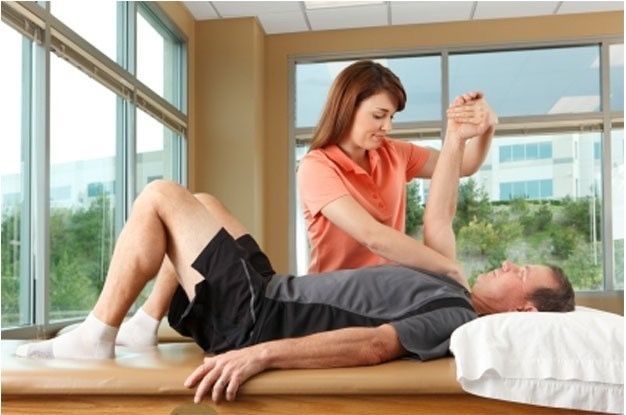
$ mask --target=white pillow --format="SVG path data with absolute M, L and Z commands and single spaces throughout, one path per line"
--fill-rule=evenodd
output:
M 576 311 L 567 313 L 545 312 L 516 312 L 496 314 L 478 318 L 456 329 L 452 335 L 450 349 L 455 357 L 457 369 L 457 379 L 465 391 L 480 396 L 537 405 L 614 413 L 623 413 L 624 347 L 624 316 L 578 306 Z

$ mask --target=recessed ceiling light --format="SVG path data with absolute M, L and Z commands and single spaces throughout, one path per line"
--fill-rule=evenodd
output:
M 334 1 L 305 1 L 305 8 L 309 10 L 326 8 L 345 7 L 355 6 L 370 5 L 383 4 L 385 1 Z

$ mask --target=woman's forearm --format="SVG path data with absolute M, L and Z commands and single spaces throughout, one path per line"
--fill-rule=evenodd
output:
M 457 263 L 425 245 L 422 241 L 414 239 L 409 236 L 390 227 L 381 224 L 374 232 L 367 246 L 373 253 L 397 263 L 417 268 L 437 274 L 444 275 L 457 279 L 460 275 L 460 268 Z

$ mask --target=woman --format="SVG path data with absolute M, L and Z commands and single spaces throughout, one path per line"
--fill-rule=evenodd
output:
M 430 178 L 439 155 L 439 151 L 387 138 L 395 112 L 405 109 L 406 94 L 400 80 L 386 67 L 371 61 L 359 61 L 344 69 L 334 81 L 309 151 L 299 164 L 297 177 L 311 248 L 310 273 L 375 265 L 392 262 L 427 269 L 437 269 L 443 274 L 458 278 L 459 269 L 449 269 L 444 259 L 423 254 L 423 243 L 404 234 L 405 218 L 405 183 L 415 178 Z M 468 142 L 463 159 L 462 174 L 467 177 L 478 170 L 488 152 L 497 118 L 479 92 L 472 92 L 456 98 L 448 110 L 447 135 L 461 133 L 474 137 Z

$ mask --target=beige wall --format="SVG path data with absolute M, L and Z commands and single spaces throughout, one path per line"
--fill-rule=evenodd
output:
M 290 255 L 288 218 L 290 214 L 289 207 L 291 197 L 289 181 L 289 95 L 288 60 L 299 56 L 328 54 L 355 53 L 365 54 L 383 51 L 400 51 L 447 47 L 494 45 L 499 44 L 506 46 L 523 42 L 539 42 L 561 40 L 574 40 L 599 36 L 623 36 L 623 13 L 612 12 L 580 15 L 571 15 L 513 19 L 402 26 L 303 33 L 267 36 L 265 48 L 265 152 L 265 232 L 263 246 L 278 271 L 288 272 Z
M 193 190 L 213 193 L 221 200 L 259 240 L 263 241 L 263 216 L 264 210 L 262 141 L 263 137 L 263 75 L 264 35 L 256 20 L 252 18 L 196 21 L 196 71 L 197 77 L 195 85 L 197 115 L 196 120 L 195 154 L 189 154 L 196 160 L 193 174 L 195 178 Z

